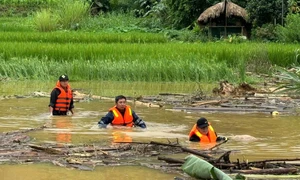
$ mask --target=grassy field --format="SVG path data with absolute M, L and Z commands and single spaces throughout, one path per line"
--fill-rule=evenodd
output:
M 67 73 L 75 80 L 102 80 L 125 81 L 187 81 L 208 82 L 229 79 L 234 82 L 249 81 L 257 81 L 245 75 L 247 71 L 255 73 L 271 73 L 274 65 L 289 67 L 300 62 L 298 57 L 300 46 L 296 44 L 242 42 L 221 40 L 217 42 L 201 42 L 195 39 L 195 42 L 181 41 L 170 37 L 170 31 L 163 31 L 154 34 L 151 29 L 145 30 L 140 24 L 141 20 L 135 19 L 128 15 L 112 14 L 108 15 L 88 18 L 77 30 L 58 30 L 50 32 L 39 32 L 34 28 L 32 16 L 20 17 L 0 17 L 0 24 L 0 73 L 0 78 L 25 79 L 43 79 L 47 80 L 56 79 L 58 74 Z M 172 31 L 173 34 L 184 34 L 185 32 Z M 49 1 L 50 4 L 57 1 Z

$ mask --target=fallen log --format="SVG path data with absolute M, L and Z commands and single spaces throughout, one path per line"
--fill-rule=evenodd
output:
M 190 149 L 189 148 L 181 147 L 181 148 L 184 152 L 188 152 L 194 154 L 208 159 L 211 160 L 213 159 L 213 157 L 209 155 L 202 153 L 201 152 Z
M 81 93 L 77 91 L 73 91 L 74 97 L 76 99 L 83 100 L 88 97 L 89 98 L 93 99 L 106 100 L 115 101 L 115 98 L 107 97 L 92 95 Z M 162 105 L 155 104 L 151 103 L 146 103 L 139 101 L 135 100 L 131 100 L 127 99 L 127 102 L 132 103 L 134 103 L 136 105 L 144 105 L 142 106 L 157 108 L 162 107 Z
M 189 94 L 177 93 L 159 93 L 159 95 L 164 96 L 186 96 Z
M 196 107 L 175 107 L 172 109 L 176 110 L 193 111 L 197 111 L 214 112 L 256 112 L 269 113 L 272 111 L 269 109 L 262 109 L 248 108 L 250 109 L 244 108 L 226 108 L 218 107 L 214 108 Z M 285 112 L 287 113 L 290 111 L 284 110 L 279 110 L 277 109 L 276 111 L 283 113 Z
M 192 103 L 191 106 L 194 107 L 204 105 L 220 105 L 222 103 L 228 102 L 228 100 L 212 100 L 208 101 L 197 101 Z
M 219 157 L 219 158 L 215 160 L 215 163 L 219 163 L 223 157 L 224 161 L 225 162 L 229 162 L 227 163 L 231 162 L 229 160 L 229 156 L 231 152 L 232 151 L 228 151 L 226 152 Z
M 268 109 L 277 109 L 277 107 L 275 106 L 259 106 L 255 104 L 237 104 L 225 103 L 220 105 L 221 107 L 240 108 L 253 108 Z
M 183 146 L 178 145 L 170 144 L 158 142 L 152 141 L 150 141 L 150 144 L 161 145 L 166 146 L 177 147 L 181 148 Z
M 181 160 L 170 158 L 158 156 L 158 160 L 163 160 L 167 162 L 168 163 L 178 163 L 182 164 L 186 161 L 182 160 Z
M 150 144 L 162 145 L 166 146 L 177 147 L 182 149 L 182 151 L 187 152 L 203 157 L 208 159 L 212 159 L 213 157 L 209 155 L 202 153 L 198 151 L 183 147 L 179 145 L 168 144 L 164 143 L 151 141 Z
M 50 154 L 65 154 L 63 151 L 47 147 L 40 146 L 32 144 L 29 144 L 29 148 L 30 147 L 34 149 L 40 150 Z
M 42 130 L 47 127 L 44 125 L 43 126 L 35 128 L 31 128 L 29 129 L 16 131 L 6 132 L 2 133 L 5 135 L 10 135 L 22 133 L 25 133 L 33 131 Z
M 275 175 L 290 174 L 295 174 L 299 171 L 298 170 L 297 168 L 276 168 L 272 169 L 268 169 L 254 170 L 230 170 L 231 173 L 235 173 L 250 174 L 271 174 Z
M 278 162 L 293 161 L 300 161 L 300 158 L 296 158 L 292 159 L 270 159 L 259 161 L 252 161 L 247 164 L 250 164 L 259 163 L 274 162 Z
M 227 142 L 228 140 L 227 138 L 226 140 L 221 142 L 210 148 L 207 150 L 212 150 L 217 147 Z

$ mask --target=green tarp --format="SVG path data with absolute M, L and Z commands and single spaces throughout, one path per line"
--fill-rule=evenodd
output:
M 233 179 L 226 174 L 206 161 L 202 159 L 201 159 L 194 155 L 190 155 L 185 158 L 185 162 L 182 166 L 182 170 L 189 175 L 196 178 L 203 179 L 226 180 L 231 180 Z

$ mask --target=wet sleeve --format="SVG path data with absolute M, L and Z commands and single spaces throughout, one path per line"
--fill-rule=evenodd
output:
M 224 137 L 219 136 L 219 138 L 218 136 L 216 140 L 217 142 L 222 141 L 226 141 L 227 139 L 228 138 Z
M 102 117 L 98 123 L 98 124 L 100 128 L 104 128 L 113 121 L 114 117 L 112 112 L 110 111 L 103 117 Z
M 70 104 L 69 110 L 72 110 L 74 108 L 74 104 L 73 97 L 72 98 Z
M 146 125 L 144 121 L 140 118 L 138 116 L 133 110 L 132 113 L 134 125 L 138 126 L 142 128 L 146 128 Z
M 200 138 L 196 135 L 195 134 L 193 135 L 189 138 L 189 141 L 196 142 L 200 142 Z
M 50 97 L 50 102 L 48 106 L 49 107 L 50 106 L 54 108 L 55 106 L 56 101 L 59 94 L 60 94 L 60 90 L 59 90 L 56 88 L 52 90 Z

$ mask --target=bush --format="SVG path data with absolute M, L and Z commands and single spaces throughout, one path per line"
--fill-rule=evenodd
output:
M 286 23 L 285 27 L 281 26 L 278 26 L 276 30 L 276 31 L 278 35 L 280 40 L 284 42 L 293 42 L 297 43 L 300 42 L 300 31 L 299 33 L 300 25 L 300 14 L 288 14 L 287 18 L 286 19 Z
M 35 13 L 34 18 L 34 24 L 37 30 L 43 32 L 47 32 L 56 30 L 58 26 L 58 17 L 54 14 L 48 9 L 43 9 Z
M 89 8 L 90 8 L 89 4 L 79 0 L 64 0 L 66 1 L 61 1 L 58 8 L 57 13 L 59 17 L 60 18 L 59 23 L 63 29 L 76 29 L 84 19 L 88 17 L 89 13 Z
M 52 11 L 48 9 L 41 9 L 43 10 L 37 12 L 34 16 L 34 22 L 36 29 L 43 32 L 46 31 L 51 31 L 55 30 L 59 27 L 63 29 L 68 29 L 75 30 L 79 28 L 81 22 L 86 19 L 88 18 L 89 12 L 90 7 L 88 3 L 80 0 L 64 0 L 66 1 L 61 1 L 56 9 Z
M 252 33 L 252 38 L 257 40 L 268 41 L 277 41 L 278 39 L 277 35 L 275 29 L 276 31 L 276 26 L 272 24 L 265 24 L 261 27 L 258 27 L 253 30 Z

